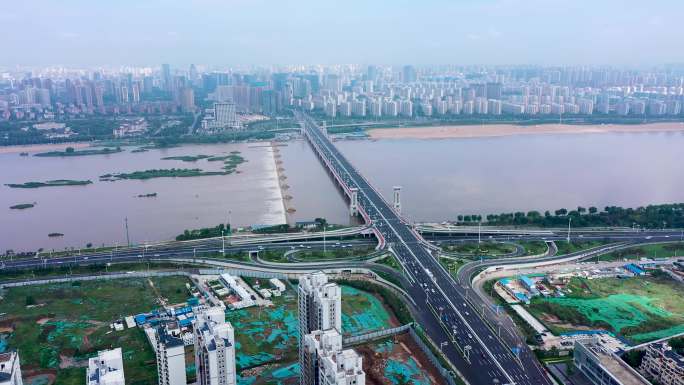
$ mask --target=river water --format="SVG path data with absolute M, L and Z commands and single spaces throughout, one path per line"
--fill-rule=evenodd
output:
M 130 238 L 133 243 L 170 239 L 185 229 L 212 226 L 226 221 L 230 209 L 234 226 L 283 223 L 286 219 L 272 148 L 262 143 L 187 146 L 146 152 L 63 158 L 20 157 L 17 153 L 0 154 L 0 208 L 2 228 L 0 232 L 0 253 L 6 249 L 25 250 L 82 247 L 87 243 L 126 244 L 124 218 L 128 217 Z M 684 135 L 679 133 L 609 133 L 605 134 L 516 136 L 489 138 L 426 140 L 415 139 L 363 141 L 336 141 L 338 147 L 389 200 L 392 196 L 392 185 L 402 185 L 402 211 L 413 221 L 439 221 L 453 219 L 460 214 L 477 214 L 596 206 L 601 208 L 607 205 L 636 206 L 653 203 L 684 202 Z M 288 205 L 296 210 L 286 217 L 289 222 L 324 217 L 331 223 L 349 224 L 346 202 L 306 142 L 299 140 L 279 147 L 287 187 L 282 194 L 293 196 Z M 161 157 L 199 154 L 218 155 L 239 150 L 248 161 L 238 167 L 239 175 L 98 182 L 98 175 L 156 168 L 186 168 L 219 169 L 222 163 L 202 160 L 194 163 L 166 160 Z M 10 189 L 3 184 L 52 179 L 90 179 L 95 183 L 87 186 Z M 36 207 L 25 210 L 9 210 L 10 205 L 37 202 Z M 137 198 L 137 194 L 158 193 L 157 198 Z M 50 232 L 65 233 L 64 237 L 48 238 Z
M 271 147 L 265 144 L 242 144 L 196 145 L 165 149 L 156 149 L 140 153 L 122 152 L 117 154 L 58 158 L 54 157 L 20 157 L 17 153 L 0 154 L 0 211 L 2 215 L 2 230 L 0 234 L 0 253 L 7 249 L 22 250 L 34 250 L 40 248 L 61 250 L 65 247 L 84 247 L 86 243 L 126 245 L 125 217 L 127 218 L 131 243 L 171 239 L 185 229 L 212 226 L 228 221 L 229 210 L 233 226 L 257 224 L 276 224 L 285 222 L 285 213 L 276 174 Z M 223 162 L 162 160 L 162 157 L 192 155 L 225 155 L 231 151 L 240 151 L 246 162 L 238 166 L 239 173 L 229 175 L 182 178 L 161 178 L 145 180 L 123 180 L 112 182 L 99 182 L 98 177 L 103 174 L 167 168 L 200 168 L 207 171 L 221 169 Z M 83 186 L 49 187 L 30 189 L 9 188 L 3 184 L 55 179 L 92 180 L 94 184 Z M 24 210 L 9 210 L 10 205 L 37 202 L 35 207 Z M 137 198 L 139 194 L 156 193 L 156 198 Z M 48 238 L 48 233 L 63 233 L 64 237 Z

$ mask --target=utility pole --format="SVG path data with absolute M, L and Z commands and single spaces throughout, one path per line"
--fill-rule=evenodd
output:
M 231 216 L 231 210 L 228 210 L 228 230 L 229 240 L 229 244 L 230 246 L 231 242 L 230 238 L 232 234 Z
M 221 231 L 222 247 L 222 254 L 225 258 L 225 243 L 224 230 Z
M 478 224 L 478 244 L 482 243 L 481 242 L 481 221 L 479 221 Z
M 326 253 L 326 223 L 324 223 L 323 226 L 323 238 L 324 254 Z
M 567 242 L 570 243 L 571 224 L 572 217 L 568 217 L 568 229 L 567 238 Z
M 130 240 L 129 235 L 128 220 L 126 216 L 125 219 L 125 227 L 127 243 L 128 247 L 130 247 Z

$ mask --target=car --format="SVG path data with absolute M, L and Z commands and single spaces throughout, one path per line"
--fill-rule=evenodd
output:
M 154 254 L 154 257 L 160 257 L 160 254 Z

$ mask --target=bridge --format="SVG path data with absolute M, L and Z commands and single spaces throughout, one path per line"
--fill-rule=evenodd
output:
M 458 285 L 430 251 L 428 244 L 401 216 L 397 205 L 392 206 L 381 195 L 351 164 L 339 151 L 311 117 L 301 112 L 296 112 L 296 117 L 299 121 L 305 136 L 318 156 L 349 198 L 351 214 L 360 214 L 376 235 L 382 246 L 386 245 L 402 266 L 408 284 L 406 290 L 416 303 L 425 304 L 425 311 L 419 315 L 418 322 L 429 337 L 436 343 L 453 366 L 472 384 L 510 384 L 551 385 L 550 380 L 536 358 L 524 343 L 513 346 L 507 345 L 496 330 L 497 325 L 490 324 L 482 313 L 467 298 L 467 287 Z

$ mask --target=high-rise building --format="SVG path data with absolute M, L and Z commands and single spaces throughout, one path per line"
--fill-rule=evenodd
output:
M 172 82 L 170 66 L 169 64 L 162 64 L 161 75 L 163 89 L 166 91 L 171 91 L 172 87 Z
M 343 350 L 342 343 L 342 337 L 339 331 L 335 329 L 324 330 L 317 330 L 304 336 L 303 344 L 304 352 L 301 368 L 302 375 L 301 384 L 332 385 L 365 385 L 365 373 L 362 368 L 362 360 L 354 350 Z
M 503 86 L 501 83 L 487 83 L 486 88 L 486 97 L 489 99 L 496 99 L 498 100 L 502 98 L 502 94 Z
M 137 82 L 133 84 L 132 83 L 131 90 L 132 98 L 132 102 L 137 104 L 138 103 L 140 102 L 140 87 L 138 83 Z
M 202 385 L 236 385 L 235 343 L 233 326 L 225 320 L 225 311 L 219 307 L 208 308 L 196 311 L 196 320 L 193 326 L 195 353 L 195 361 L 197 376 L 197 384 Z
M 310 365 L 310 358 L 304 345 L 305 336 L 314 331 L 335 329 L 339 334 L 341 330 L 341 290 L 339 286 L 328 281 L 326 274 L 322 272 L 318 272 L 304 276 L 300 281 L 298 288 L 298 305 L 300 338 L 299 353 L 299 360 L 302 371 L 302 385 L 313 385 L 318 383 L 314 382 L 316 377 L 317 365 Z
M 18 352 L 15 351 L 0 353 L 0 385 L 23 385 L 21 373 L 20 360 Z
M 182 90 L 181 97 L 181 107 L 182 111 L 187 113 L 190 112 L 194 112 L 196 108 L 194 98 L 194 93 L 193 89 L 188 87 Z
M 87 377 L 86 375 L 87 385 L 125 385 L 125 381 L 122 354 L 121 348 L 115 348 L 117 349 L 99 351 L 97 356 L 93 357 L 88 360 Z
M 162 325 L 156 329 L 156 344 L 155 349 L 157 360 L 158 381 L 159 385 L 186 385 L 187 381 L 186 375 L 185 356 L 185 350 L 182 338 L 171 331 L 172 328 L 168 325 Z
M 403 83 L 412 83 L 417 81 L 417 73 L 415 67 L 411 65 L 405 65 L 402 69 L 402 79 Z

